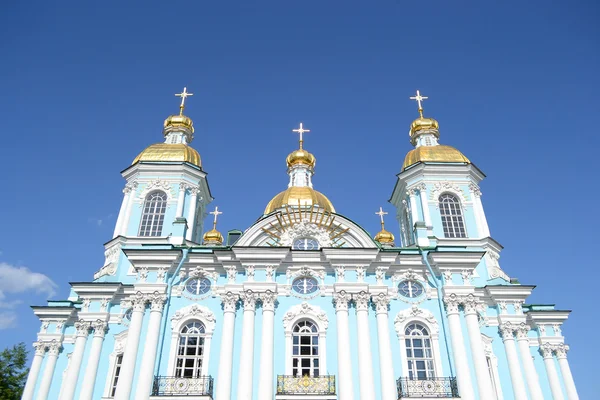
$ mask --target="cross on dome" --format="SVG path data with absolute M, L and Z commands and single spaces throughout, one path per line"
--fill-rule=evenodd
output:
M 188 93 L 186 88 L 185 86 L 182 93 L 175 94 L 175 96 L 180 97 L 181 97 L 180 111 L 180 115 L 183 115 L 183 111 L 185 107 L 185 101 L 188 96 L 193 96 L 193 93 Z
M 209 213 L 209 214 L 214 215 L 213 229 L 215 229 L 217 224 L 218 216 L 224 213 L 218 210 L 218 206 L 215 206 L 215 210 Z
M 423 117 L 423 112 L 422 101 L 428 99 L 428 97 L 424 96 L 421 95 L 419 90 L 416 91 L 416 96 L 409 97 L 411 98 L 409 99 L 413 100 L 417 101 L 418 105 L 418 110 L 420 114 L 421 117 Z
M 375 213 L 375 214 L 380 216 L 381 224 L 383 229 L 384 223 L 384 215 L 386 215 L 389 213 L 383 211 L 382 207 L 380 207 L 378 212 Z
M 296 133 L 299 133 L 299 144 L 301 150 L 303 147 L 303 133 L 308 132 L 310 132 L 310 130 L 306 129 L 303 128 L 303 123 L 301 122 L 298 129 L 293 129 L 292 131 Z

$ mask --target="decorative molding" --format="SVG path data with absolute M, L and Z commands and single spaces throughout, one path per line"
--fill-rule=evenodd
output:
M 108 328 L 108 325 L 106 321 L 103 321 L 99 319 L 95 321 L 91 322 L 91 329 L 93 329 L 95 338 L 96 337 L 104 337 L 106 332 Z
M 108 248 L 106 248 L 104 253 L 105 259 L 104 263 L 100 270 L 93 275 L 95 280 L 103 276 L 108 275 L 113 276 L 116 274 L 121 248 L 121 243 L 117 243 L 112 246 Z
M 386 268 L 382 267 L 378 267 L 375 272 L 375 276 L 377 284 L 379 285 L 383 285 L 384 283 Z
M 519 300 L 515 300 L 513 304 L 514 308 L 515 314 L 519 315 L 523 315 L 522 306 L 524 302 Z
M 49 342 L 46 342 L 45 341 L 49 357 L 50 356 L 58 356 L 58 355 L 62 348 L 62 344 L 58 341 L 57 340 L 53 340 Z
M 395 329 L 398 336 L 404 335 L 405 326 L 414 320 L 424 322 L 428 327 L 432 335 L 439 333 L 439 325 L 433 313 L 425 309 L 420 308 L 414 304 L 411 308 L 399 312 L 396 316 L 394 322 Z
M 471 293 L 460 299 L 462 304 L 463 304 L 465 315 L 472 314 L 477 314 L 478 310 L 481 307 L 482 301 L 475 296 Z
M 272 265 L 267 265 L 265 269 L 266 278 L 267 282 L 273 282 L 274 280 L 274 278 L 277 267 Z
M 227 275 L 228 283 L 235 283 L 236 278 L 237 274 L 237 270 L 235 266 L 227 266 L 225 268 Z
M 295 239 L 305 237 L 311 237 L 317 240 L 320 247 L 332 247 L 332 240 L 330 234 L 327 229 L 307 220 L 302 220 L 284 231 L 281 235 L 279 243 L 280 246 L 292 246 Z
M 474 283 L 472 282 L 473 276 L 473 272 L 474 271 L 465 269 L 461 271 L 461 276 L 463 280 L 463 285 L 471 285 Z
M 361 291 L 358 293 L 356 293 L 352 295 L 352 299 L 354 300 L 356 309 L 357 312 L 362 311 L 368 311 L 369 304 L 370 300 L 370 295 L 365 291 Z
M 486 263 L 489 279 L 500 278 L 510 282 L 510 277 L 502 270 L 499 264 L 499 254 L 491 249 L 488 249 L 485 256 Z
M 81 311 L 84 312 L 88 312 L 91 304 L 91 299 L 89 298 L 82 298 L 82 306 Z
M 309 318 L 318 324 L 320 333 L 326 331 L 328 327 L 328 320 L 327 315 L 320 307 L 311 305 L 306 302 L 301 303 L 301 304 L 294 306 L 284 314 L 283 321 L 284 330 L 287 334 L 291 334 L 294 324 L 298 319 L 305 318 Z
M 173 193 L 172 184 L 168 181 L 157 179 L 147 182 L 144 187 L 140 192 L 138 198 L 137 196 L 137 201 L 142 203 L 146 200 L 147 195 L 153 191 L 158 190 L 162 191 L 167 194 L 167 201 L 171 201 L 174 200 L 175 193 Z
M 167 296 L 164 294 L 162 294 L 157 291 L 154 292 L 154 293 L 146 295 L 146 299 L 150 304 L 150 310 L 154 312 L 162 312 L 164 306 L 166 301 L 167 301 Z
M 34 341 L 33 346 L 35 350 L 35 356 L 44 356 L 46 352 L 47 346 L 45 342 L 35 342 Z
M 460 304 L 460 298 L 455 294 L 453 293 L 449 295 L 444 297 L 443 300 L 446 306 L 447 315 L 456 314 L 459 312 L 458 308 Z
M 262 303 L 263 312 L 266 311 L 274 311 L 276 306 L 277 298 L 277 293 L 269 290 L 266 291 L 259 294 L 259 297 Z
M 235 312 L 236 311 L 239 299 L 239 295 L 230 291 L 220 296 L 222 297 L 223 308 L 224 312 Z
M 167 268 L 163 267 L 162 267 L 158 269 L 157 274 L 156 282 L 159 283 L 164 283 L 167 275 Z
M 510 322 L 507 322 L 500 324 L 499 329 L 500 334 L 503 340 L 503 341 L 510 340 L 514 339 L 514 334 L 517 327 L 511 323 Z
M 245 267 L 245 272 L 247 277 L 247 281 L 249 282 L 253 282 L 254 281 L 255 273 L 255 267 L 254 265 L 250 265 Z
M 467 199 L 463 190 L 459 187 L 457 183 L 446 181 L 434 182 L 431 191 L 430 200 L 434 200 L 437 208 L 439 208 L 439 196 L 444 193 L 449 193 L 453 194 L 458 197 L 459 200 L 463 209 L 464 210 Z
M 561 324 L 554 323 L 552 326 L 554 332 L 554 336 L 562 336 Z
M 138 291 L 138 292 L 131 296 L 130 296 L 129 300 L 131 305 L 132 311 L 136 312 L 142 312 L 142 314 L 145 310 L 147 299 L 145 295 L 141 292 Z
M 203 323 L 207 332 L 212 332 L 214 329 L 216 321 L 214 314 L 207 307 L 197 304 L 193 304 L 182 308 L 175 312 L 175 313 L 171 319 L 171 330 L 178 332 L 181 328 L 183 324 L 192 319 L 198 319 Z
M 259 299 L 259 295 L 251 290 L 246 290 L 242 292 L 241 292 L 239 296 L 241 301 L 243 302 L 244 311 L 253 311 L 253 313 L 256 309 L 256 303 Z
M 88 322 L 83 320 L 79 320 L 74 323 L 74 326 L 76 330 L 76 336 L 79 337 L 87 337 L 89 333 L 90 327 L 90 322 Z
M 361 266 L 356 267 L 357 282 L 364 282 L 366 271 L 365 267 Z
M 528 334 L 530 330 L 530 326 L 529 326 L 524 323 L 520 323 L 519 325 L 515 327 L 515 329 L 517 340 L 528 340 Z
M 377 294 L 379 295 L 373 296 L 371 298 L 374 305 L 375 306 L 376 314 L 383 314 L 381 313 L 387 314 L 388 312 L 389 306 L 391 299 L 389 295 L 382 293 Z
M 343 289 L 342 291 L 336 292 L 333 295 L 333 301 L 335 305 L 336 312 L 341 311 L 348 311 L 349 303 L 351 299 L 351 295 L 345 291 Z
M 336 277 L 338 282 L 345 282 L 345 274 L 346 270 L 345 266 L 339 266 L 335 268 Z
M 199 266 L 198 266 L 188 271 L 188 276 L 191 278 L 205 278 L 210 279 L 215 282 L 216 282 L 219 276 L 220 275 L 216 272 L 212 272 L 205 269 Z
M 149 272 L 147 267 L 142 267 L 138 269 L 137 274 L 137 278 L 139 282 L 146 282 L 148 276 L 148 272 Z
M 481 197 L 482 195 L 481 191 L 478 185 L 474 184 L 475 183 L 470 183 L 469 186 L 469 190 L 473 195 L 477 197 Z
M 498 301 L 497 304 L 498 309 L 500 314 L 507 314 L 507 305 L 506 301 Z

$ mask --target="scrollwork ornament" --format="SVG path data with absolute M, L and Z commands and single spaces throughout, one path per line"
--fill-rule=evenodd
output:
M 80 320 L 79 320 L 74 323 L 74 326 L 76 330 L 76 336 L 80 336 L 87 337 L 89 333 L 90 325 L 90 323 L 86 321 Z
M 224 312 L 235 312 L 236 310 L 239 299 L 239 295 L 236 294 L 232 292 L 228 292 L 223 295 L 222 296 L 222 300 Z
M 524 323 L 520 323 L 515 329 L 517 340 L 528 340 L 528 334 L 530 330 L 530 326 Z
M 43 342 L 35 342 L 34 341 L 33 346 L 35 350 L 35 355 L 38 356 L 44 356 L 46 352 L 46 344 Z
M 256 303 L 259 298 L 258 294 L 254 292 L 251 290 L 247 290 L 240 293 L 240 299 L 243 303 L 244 311 L 255 311 L 256 307 Z
M 151 311 L 158 312 L 162 312 L 164 306 L 167 299 L 166 295 L 162 294 L 157 291 L 154 292 L 154 293 L 147 295 L 147 300 L 150 304 L 150 307 Z
M 264 311 L 274 311 L 277 299 L 277 293 L 276 293 L 272 291 L 268 290 L 260 294 L 259 297 L 262 303 L 263 312 Z
M 336 292 L 333 295 L 333 301 L 335 305 L 336 311 L 348 311 L 349 302 L 351 299 L 351 295 L 345 291 L 343 289 L 342 291 Z
M 138 291 L 135 295 L 131 296 L 129 300 L 130 300 L 132 311 L 137 312 L 144 312 L 146 305 L 146 297 L 143 293 Z
M 552 358 L 553 356 L 554 347 L 551 343 L 547 342 L 545 342 L 540 346 L 539 350 L 542 355 L 544 359 Z
M 48 355 L 51 356 L 58 356 L 59 353 L 62 347 L 62 344 L 56 340 L 52 340 L 52 341 L 46 343 L 46 346 L 48 350 Z
M 443 300 L 446 305 L 447 315 L 456 314 L 460 311 L 458 309 L 460 304 L 460 300 L 458 296 L 453 293 L 443 298 Z
M 104 337 L 107 330 L 108 326 L 107 322 L 99 319 L 96 320 L 91 323 L 91 328 L 92 328 L 94 332 L 94 336 L 99 337 Z
M 128 194 L 132 192 L 132 191 L 135 192 L 138 186 L 138 183 L 136 182 L 130 182 L 126 184 L 123 190 L 123 191 L 124 194 Z
M 563 343 L 560 343 L 556 345 L 555 344 L 554 349 L 555 353 L 558 359 L 566 358 L 567 357 L 567 353 L 569 349 L 569 346 L 568 346 Z
M 391 297 L 383 293 L 379 293 L 378 295 L 374 296 L 372 296 L 372 301 L 375 306 L 376 312 L 378 314 L 384 313 L 387 314 L 388 312 L 389 305 L 391 300 Z
M 510 340 L 514 339 L 515 326 L 509 322 L 505 322 L 507 323 L 502 323 L 499 327 L 499 331 L 503 341 Z
M 469 294 L 462 299 L 462 303 L 464 308 L 465 315 L 474 314 L 476 314 L 481 302 L 472 294 Z
M 368 293 L 365 291 L 361 291 L 361 292 L 353 294 L 353 296 L 352 297 L 355 303 L 357 312 L 360 311 L 368 311 L 370 297 Z

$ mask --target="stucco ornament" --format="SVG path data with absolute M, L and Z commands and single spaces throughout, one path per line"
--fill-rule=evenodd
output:
M 398 335 L 403 335 L 406 324 L 414 320 L 418 320 L 423 321 L 427 323 L 431 329 L 431 334 L 437 334 L 439 331 L 439 326 L 437 321 L 434 315 L 428 310 L 419 307 L 414 304 L 412 307 L 399 312 L 396 316 L 394 323 L 395 329 Z
M 97 279 L 103 276 L 107 275 L 114 276 L 116 272 L 117 268 L 118 260 L 120 254 L 121 248 L 120 242 L 116 244 L 105 249 L 105 261 L 101 269 L 94 274 L 94 279 Z
M 168 200 L 173 200 L 174 196 L 174 193 L 172 193 L 171 183 L 167 181 L 158 179 L 148 182 L 144 188 L 140 193 L 138 200 L 139 201 L 143 202 L 149 193 L 155 190 L 159 190 L 164 192 L 167 194 Z
M 436 207 L 439 207 L 439 202 L 437 201 L 439 197 L 442 193 L 448 192 L 453 194 L 457 196 L 461 200 L 461 204 L 464 210 L 466 198 L 464 193 L 460 187 L 455 183 L 447 181 L 435 182 L 432 188 L 430 200 L 435 200 Z
M 218 279 L 219 274 L 216 272 L 212 272 L 205 269 L 201 267 L 197 266 L 189 271 L 188 276 L 191 278 L 207 278 L 212 280 L 215 281 Z
M 262 303 L 262 306 L 263 310 L 268 311 L 274 311 L 276 306 L 277 298 L 277 293 L 274 292 L 270 290 L 265 291 L 259 294 L 259 297 Z
M 214 327 L 216 320 L 214 315 L 207 307 L 197 304 L 192 304 L 181 309 L 176 312 L 171 319 L 171 329 L 176 330 L 181 324 L 189 319 L 197 318 L 203 322 L 207 331 L 212 331 Z
M 306 220 L 304 220 L 294 225 L 281 234 L 280 241 L 280 246 L 292 246 L 295 239 L 299 238 L 308 237 L 316 239 L 319 243 L 320 247 L 332 247 L 332 240 L 327 230 L 317 225 Z
M 298 317 L 309 317 L 315 320 L 321 329 L 325 330 L 328 326 L 328 320 L 327 315 L 320 307 L 311 305 L 306 302 L 300 304 L 293 307 L 288 311 L 284 314 L 283 320 L 284 330 L 289 332 L 293 329 L 292 323 L 298 319 Z
M 499 255 L 497 252 L 488 249 L 485 256 L 486 264 L 488 272 L 489 278 L 490 279 L 500 278 L 510 282 L 510 277 L 500 268 L 499 261 Z
M 239 300 L 239 295 L 235 293 L 231 292 L 227 292 L 221 296 L 222 300 L 223 308 L 224 312 L 234 312 L 236 311 Z
M 377 294 L 379 295 L 373 296 L 372 297 L 372 301 L 375 306 L 376 312 L 378 314 L 383 313 L 387 314 L 391 298 L 389 295 L 382 293 Z
M 226 273 L 227 273 L 228 283 L 235 283 L 237 272 L 237 270 L 235 266 L 227 266 L 229 267 L 225 267 Z
M 378 267 L 376 270 L 375 275 L 376 281 L 378 285 L 382 285 L 384 282 L 386 269 L 381 267 Z

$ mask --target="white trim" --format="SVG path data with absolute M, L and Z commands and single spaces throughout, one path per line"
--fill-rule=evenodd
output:
M 216 321 L 214 314 L 206 307 L 196 304 L 193 304 L 180 309 L 176 312 L 171 319 L 171 343 L 168 361 L 168 373 L 175 376 L 175 360 L 177 356 L 177 348 L 180 331 L 184 325 L 193 320 L 201 321 L 204 324 L 206 333 L 204 347 L 204 353 L 202 363 L 202 370 L 201 375 L 204 376 L 208 375 L 208 369 L 210 358 L 210 353 L 211 343 Z
M 415 304 L 412 308 L 398 312 L 394 321 L 394 326 L 399 340 L 400 348 L 400 356 L 402 364 L 402 377 L 408 378 L 408 361 L 406 356 L 405 333 L 406 327 L 411 323 L 418 322 L 427 328 L 430 333 L 435 369 L 435 376 L 438 377 L 444 376 L 441 361 L 441 354 L 439 346 L 439 325 L 434 315 L 430 311 L 417 307 Z
M 328 326 L 328 320 L 327 315 L 320 307 L 311 305 L 305 302 L 292 307 L 284 314 L 283 321 L 285 336 L 285 375 L 292 375 L 292 338 L 293 328 L 299 320 L 309 319 L 318 325 L 319 333 L 319 351 L 320 371 L 327 372 L 327 365 L 326 358 L 327 354 L 326 347 L 326 333 Z

